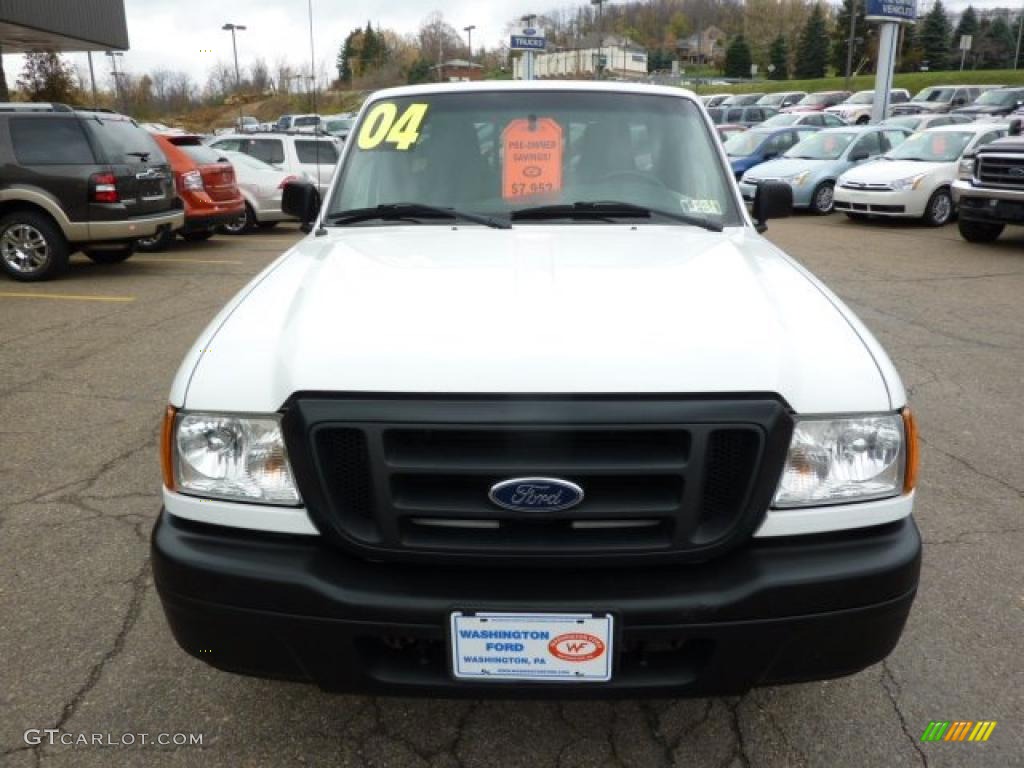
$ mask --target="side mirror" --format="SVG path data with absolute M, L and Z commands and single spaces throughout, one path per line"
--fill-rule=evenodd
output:
M 787 183 L 774 181 L 763 181 L 758 184 L 755 193 L 752 208 L 752 213 L 757 231 L 761 233 L 765 231 L 767 227 L 766 223 L 768 219 L 790 217 L 793 203 L 793 195 L 791 186 Z
M 1022 119 L 1014 119 L 1009 122 L 1008 133 L 1009 136 L 1020 136 L 1022 132 Z
M 292 181 L 285 185 L 282 196 L 282 211 L 286 214 L 295 218 L 301 222 L 301 230 L 307 234 L 312 230 L 312 225 L 318 216 L 321 204 L 320 194 L 316 186 L 309 182 L 303 181 Z
M 858 151 L 850 156 L 849 160 L 854 163 L 863 161 L 869 159 L 870 155 L 867 151 Z
M 772 160 L 778 158 L 779 154 L 778 152 L 772 151 L 764 155 L 764 160 Z

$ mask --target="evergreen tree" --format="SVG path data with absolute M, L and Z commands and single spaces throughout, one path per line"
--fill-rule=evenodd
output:
M 785 37 L 780 34 L 772 43 L 769 54 L 770 62 L 774 68 L 769 74 L 769 78 L 775 80 L 785 80 L 789 79 L 788 61 L 789 57 L 788 48 Z
M 979 21 L 975 9 L 970 4 L 962 14 L 956 27 L 952 42 L 955 48 L 959 48 L 959 43 L 961 36 L 969 35 L 975 38 L 975 43 L 979 32 Z
M 72 70 L 69 64 L 57 53 L 26 53 L 23 71 L 17 82 L 18 86 L 31 101 L 54 102 L 71 102 L 75 101 L 76 91 Z
M 750 48 L 742 34 L 735 37 L 726 50 L 725 65 L 725 76 L 733 78 L 746 78 L 751 76 L 752 55 Z
M 337 56 L 336 65 L 339 80 L 346 84 L 350 84 L 354 75 L 359 74 L 360 59 L 363 35 L 362 30 L 357 28 L 351 31 L 340 48 Z
M 851 6 L 856 6 L 856 11 L 854 25 L 854 56 L 852 62 L 853 70 L 857 67 L 858 59 L 863 56 L 867 48 L 867 41 L 874 33 L 874 28 L 868 26 L 866 19 L 866 0 L 844 0 L 837 15 L 832 37 L 832 49 L 831 63 L 837 74 L 845 75 L 847 64 L 847 52 L 850 33 L 850 24 Z
M 923 56 L 919 43 L 916 25 L 906 24 L 901 25 L 902 42 L 897 62 L 898 72 L 915 72 L 919 70 Z
M 828 63 L 829 53 L 829 43 L 824 16 L 820 4 L 815 6 L 804 28 L 801 33 L 798 47 L 795 74 L 798 79 L 825 78 Z
M 936 0 L 935 4 L 930 12 L 925 16 L 918 35 L 923 57 L 923 61 L 927 63 L 930 71 L 941 71 L 948 68 L 952 27 L 941 0 Z

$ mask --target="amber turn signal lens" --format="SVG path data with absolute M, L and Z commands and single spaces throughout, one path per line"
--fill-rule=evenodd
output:
M 910 408 L 906 407 L 902 410 L 906 447 L 906 464 L 904 478 L 904 493 L 908 493 L 914 489 L 916 485 L 919 466 L 919 441 L 916 420 Z
M 172 458 L 173 433 L 176 414 L 176 409 L 172 406 L 168 405 L 165 411 L 162 425 L 160 441 L 160 459 L 164 486 L 170 490 L 175 489 Z

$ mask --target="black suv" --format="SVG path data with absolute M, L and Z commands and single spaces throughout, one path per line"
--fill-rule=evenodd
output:
M 165 157 L 149 135 L 130 118 L 110 112 L 74 110 L 61 104 L 0 103 L 0 268 L 15 279 L 25 281 L 46 280 L 66 269 L 70 254 L 80 249 L 96 263 L 120 262 L 133 254 L 135 239 L 154 234 L 164 227 L 179 228 L 183 222 L 183 211 L 173 186 L 173 178 Z

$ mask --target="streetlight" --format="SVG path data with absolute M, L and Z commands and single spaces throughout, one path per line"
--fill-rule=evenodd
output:
M 594 70 L 594 79 L 598 79 L 599 75 L 599 69 L 601 65 L 603 44 L 603 4 L 606 0 L 591 0 L 591 5 L 597 5 L 598 9 L 598 58 Z
M 472 60 L 472 31 L 477 27 L 474 25 L 468 25 L 462 29 L 467 33 L 468 41 L 468 50 L 469 54 L 468 57 L 471 62 Z
M 239 25 L 231 23 L 225 23 L 222 27 L 222 31 L 231 31 L 234 57 L 234 62 L 236 77 L 236 97 L 241 86 L 240 79 L 240 72 L 237 52 L 236 31 L 243 31 L 247 29 L 245 25 Z M 242 130 L 242 104 L 240 99 L 238 104 L 239 112 L 238 130 Z

